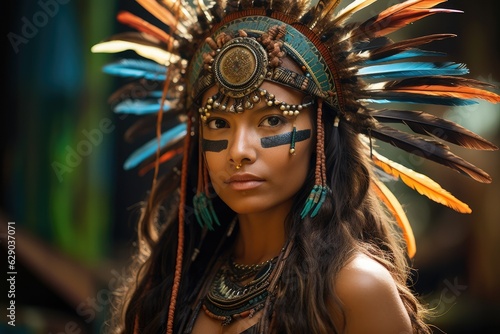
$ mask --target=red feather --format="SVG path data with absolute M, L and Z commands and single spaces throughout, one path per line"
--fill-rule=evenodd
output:
M 141 18 L 127 11 L 121 11 L 117 16 L 118 21 L 124 24 L 128 25 L 137 30 L 148 34 L 153 36 L 162 41 L 168 45 L 171 41 L 172 37 L 170 36 L 161 29 L 155 26 Z

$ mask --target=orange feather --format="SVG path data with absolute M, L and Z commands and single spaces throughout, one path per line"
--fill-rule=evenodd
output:
M 448 1 L 446 0 L 413 0 L 411 1 L 405 1 L 402 3 L 394 5 L 388 8 L 377 15 L 377 20 L 374 22 L 379 22 L 391 16 L 404 10 L 413 9 L 428 9 L 433 7 L 439 4 Z
M 411 226 L 405 213 L 401 205 L 397 199 L 392 193 L 383 183 L 379 181 L 372 177 L 371 187 L 377 195 L 382 201 L 394 217 L 398 225 L 401 229 L 406 243 L 408 256 L 411 258 L 413 258 L 416 252 L 416 244 L 413 232 Z
M 162 154 L 158 160 L 158 163 L 161 164 L 166 162 L 171 159 L 177 155 L 182 153 L 183 152 L 183 148 L 181 146 L 181 148 L 170 150 Z M 146 174 L 146 173 L 154 168 L 156 164 L 156 160 L 151 163 L 150 163 L 139 170 L 139 175 L 142 176 Z
M 136 0 L 137 2 L 153 15 L 162 22 L 171 28 L 171 30 L 185 38 L 189 38 L 190 36 L 186 27 L 180 22 L 178 18 L 171 13 L 171 12 L 161 5 L 154 0 Z
M 442 204 L 451 208 L 460 213 L 471 213 L 471 210 L 468 205 L 459 200 L 450 193 L 442 188 L 439 184 L 423 174 L 418 173 L 404 166 L 390 160 L 380 155 L 373 151 L 372 154 L 372 160 L 376 166 L 378 166 L 388 174 L 400 179 L 408 186 L 419 193 L 438 203 Z
M 419 20 L 427 16 L 440 12 L 450 13 L 455 12 L 461 13 L 461 11 L 439 8 L 431 8 L 448 0 L 415 0 L 411 1 L 404 1 L 404 2 L 390 7 L 361 24 L 352 34 L 349 38 L 357 38 L 368 35 L 372 35 L 376 37 L 384 36 L 398 30 L 403 27 L 409 24 Z
M 428 85 L 419 85 L 417 86 L 406 86 L 398 88 L 396 87 L 388 87 L 387 90 L 396 92 L 416 94 L 443 97 L 450 97 L 464 99 L 482 99 L 492 103 L 496 103 L 500 102 L 500 96 L 497 94 L 483 89 L 471 87 L 463 86 Z
M 169 44 L 172 38 L 165 32 L 161 29 L 155 26 L 143 19 L 127 11 L 121 11 L 117 16 L 118 21 L 124 24 L 128 25 L 137 30 L 148 34 L 168 44 Z

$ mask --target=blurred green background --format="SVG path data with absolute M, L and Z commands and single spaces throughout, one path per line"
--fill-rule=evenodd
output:
M 90 47 L 116 32 L 129 30 L 115 21 L 118 10 L 127 9 L 146 17 L 144 9 L 133 1 L 22 0 L 2 2 L 5 27 L 5 77 L 3 98 L 6 102 L 0 115 L 0 160 L 0 230 L 2 281 L 0 295 L 0 333 L 99 333 L 105 324 L 111 292 L 124 277 L 125 266 L 133 252 L 134 228 L 138 206 L 150 186 L 152 175 L 138 176 L 136 171 L 123 171 L 122 166 L 126 156 L 141 143 L 125 143 L 122 138 L 125 130 L 136 120 L 133 116 L 117 117 L 107 105 L 107 97 L 119 86 L 119 82 L 101 72 L 102 66 L 125 55 L 90 54 Z M 396 161 L 430 176 L 472 208 L 473 214 L 463 215 L 431 202 L 400 184 L 390 184 L 405 205 L 417 239 L 417 253 L 413 263 L 416 270 L 414 290 L 439 314 L 433 321 L 437 333 L 500 333 L 500 168 L 500 152 L 478 152 L 456 149 L 455 151 L 493 176 L 493 184 L 479 184 L 443 167 L 416 159 L 394 149 L 386 152 Z M 402 38 L 431 33 L 456 33 L 458 38 L 434 43 L 428 48 L 449 53 L 449 60 L 468 64 L 472 77 L 500 85 L 498 9 L 494 9 L 494 1 L 451 0 L 440 7 L 464 10 L 466 14 L 448 14 L 427 18 L 402 31 Z M 481 103 L 471 107 L 433 110 L 477 132 L 500 146 L 500 106 Z M 8 233 L 15 237 L 15 266 L 13 271 L 8 266 Z M 397 1 L 380 0 L 366 12 L 385 7 Z M 15 327 L 9 325 L 10 303 L 15 300 Z M 14 298 L 9 297 L 9 291 L 16 293 Z

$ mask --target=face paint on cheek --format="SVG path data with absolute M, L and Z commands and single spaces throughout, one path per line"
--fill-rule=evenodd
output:
M 287 133 L 281 134 L 279 135 L 261 138 L 261 144 L 263 148 L 270 148 L 290 144 L 292 137 L 292 131 Z M 311 137 L 311 130 L 307 129 L 308 130 L 302 130 L 296 131 L 295 138 L 295 142 L 303 141 Z
M 205 152 L 220 152 L 223 150 L 227 149 L 228 145 L 228 140 L 217 140 L 215 141 L 206 139 L 202 139 L 202 150 Z

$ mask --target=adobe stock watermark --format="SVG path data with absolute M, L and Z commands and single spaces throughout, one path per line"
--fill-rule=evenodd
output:
M 100 145 L 103 141 L 104 135 L 112 132 L 116 127 L 111 120 L 107 118 L 103 118 L 99 123 L 99 127 L 88 131 L 83 129 L 82 133 L 85 139 L 80 140 L 74 149 L 68 145 L 65 148 L 66 154 L 63 161 L 53 161 L 51 165 L 59 181 L 62 182 L 64 174 L 71 172 L 82 163 L 84 157 L 88 156 L 93 152 L 94 148 Z
M 8 32 L 7 37 L 13 49 L 16 54 L 20 51 L 20 47 L 29 43 L 29 41 L 36 37 L 40 29 L 46 26 L 50 21 L 50 19 L 56 16 L 60 9 L 60 5 L 64 5 L 70 2 L 72 0 L 39 0 L 37 3 L 41 10 L 36 11 L 30 18 L 23 16 L 21 19 L 22 25 L 19 33 L 12 32 Z
M 90 324 L 99 318 L 99 313 L 103 312 L 107 312 L 108 308 L 112 301 L 114 291 L 118 288 L 125 282 L 131 283 L 134 280 L 123 272 L 121 273 L 114 269 L 111 272 L 111 277 L 108 283 L 108 286 L 97 291 L 95 296 L 89 297 L 84 301 L 77 305 L 76 310 L 77 313 L 86 324 Z M 79 324 L 74 321 L 68 321 L 64 327 L 64 331 L 54 333 L 50 332 L 47 334 L 78 334 L 82 333 L 82 329 Z M 97 333 L 103 333 L 102 328 Z M 106 326 L 105 322 L 102 326 Z
M 439 298 L 436 298 L 429 303 L 429 307 L 435 315 L 441 315 L 445 313 L 452 306 L 456 303 L 458 298 L 461 294 L 467 290 L 468 286 L 459 283 L 458 278 L 456 276 L 452 282 L 446 279 L 442 283 L 446 286 L 441 291 Z

